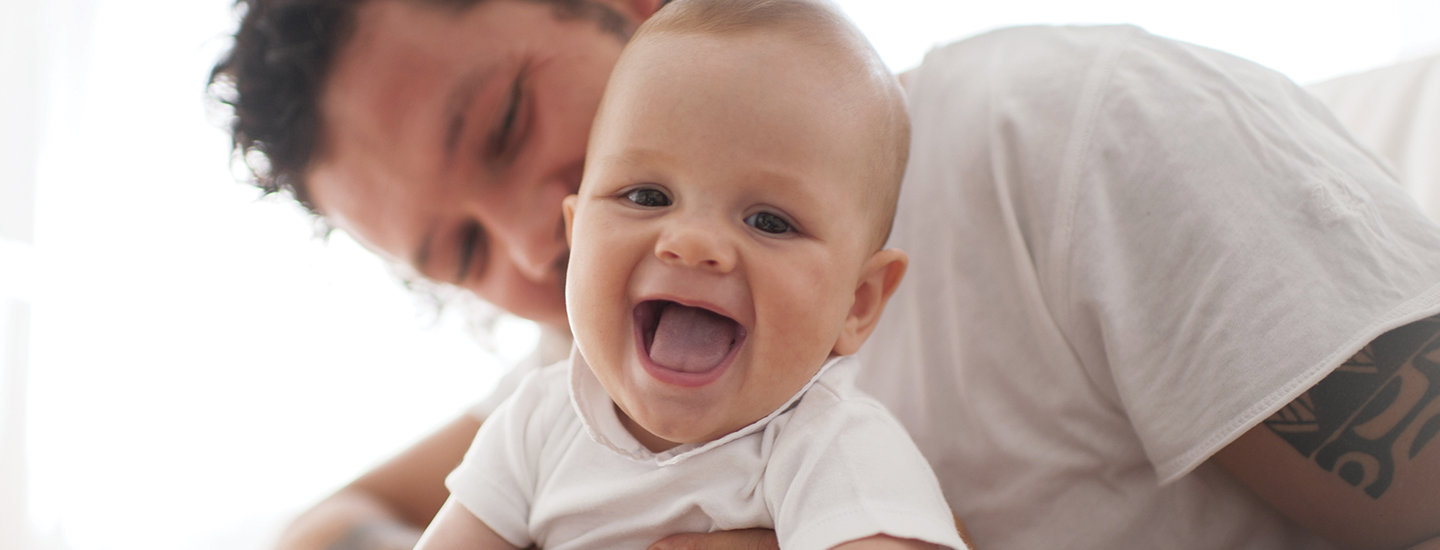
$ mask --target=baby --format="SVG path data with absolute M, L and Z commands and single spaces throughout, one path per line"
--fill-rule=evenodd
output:
M 763 527 L 775 529 L 782 549 L 964 546 L 933 473 L 902 427 L 888 412 L 853 388 L 853 354 L 867 338 L 908 265 L 904 252 L 882 248 L 888 236 L 908 150 L 908 122 L 902 92 L 863 37 L 830 5 L 803 0 L 682 0 L 665 7 L 639 29 L 615 68 L 594 123 L 580 193 L 564 200 L 564 216 L 572 248 L 565 296 L 577 350 L 570 361 L 532 374 L 503 407 L 485 422 L 464 462 L 446 481 L 453 495 L 422 539 L 419 548 L 641 549 L 670 534 Z

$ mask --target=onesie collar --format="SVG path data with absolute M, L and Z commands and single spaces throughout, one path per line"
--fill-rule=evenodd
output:
M 762 430 L 775 418 L 792 408 L 813 384 L 835 364 L 851 356 L 831 357 L 805 385 L 775 411 L 751 424 L 712 441 L 701 443 L 683 444 L 657 454 L 644 447 L 620 422 L 614 403 L 576 347 L 571 347 L 570 396 L 573 405 L 591 439 L 621 455 L 640 462 L 652 462 L 661 467 L 673 465 L 734 440 Z

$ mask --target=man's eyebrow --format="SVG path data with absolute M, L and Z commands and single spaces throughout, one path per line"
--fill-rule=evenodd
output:
M 479 87 L 497 72 L 497 67 L 493 67 L 473 69 L 457 80 L 446 97 L 444 104 L 443 119 L 445 123 L 445 133 L 443 143 L 443 155 L 445 167 L 452 164 L 466 125 L 466 113 Z M 432 226 L 425 234 L 411 259 L 412 265 L 423 273 L 432 252 L 436 229 Z
M 478 88 L 496 72 L 493 67 L 485 70 L 479 69 L 473 70 L 457 80 L 446 99 L 444 117 L 446 124 L 444 140 L 444 155 L 446 164 L 449 165 L 456 152 L 466 124 L 465 114 Z

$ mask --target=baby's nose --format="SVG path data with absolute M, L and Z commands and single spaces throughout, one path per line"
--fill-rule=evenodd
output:
M 675 223 L 657 241 L 656 256 L 666 263 L 688 267 L 700 268 L 721 272 L 729 272 L 734 268 L 736 261 L 736 253 L 723 231 L 709 224 L 697 223 Z

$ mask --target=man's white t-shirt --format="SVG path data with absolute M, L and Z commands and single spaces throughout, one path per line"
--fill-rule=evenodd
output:
M 1440 228 L 1424 216 L 1379 161 L 1356 144 L 1319 102 L 1278 74 L 1225 54 L 1148 35 L 1135 27 L 1012 28 L 967 40 L 929 53 L 908 90 L 914 137 L 891 244 L 910 253 L 910 270 L 860 357 L 860 386 L 899 417 L 938 474 L 948 500 L 983 549 L 998 550 L 1045 548 L 1326 548 L 1326 543 L 1280 516 L 1206 460 L 1219 449 L 1290 402 L 1382 332 L 1440 312 Z
M 619 422 L 613 402 L 578 353 L 569 361 L 533 371 L 482 426 L 463 462 L 445 481 L 454 498 L 514 546 L 560 550 L 584 548 L 643 549 L 668 535 L 761 527 L 774 529 L 784 549 L 821 550 L 879 533 L 931 542 L 950 548 L 964 548 L 934 474 L 898 422 L 879 405 L 853 388 L 857 363 L 848 357 L 831 360 L 789 401 L 764 419 L 710 443 L 684 445 L 656 454 L 643 447 Z

